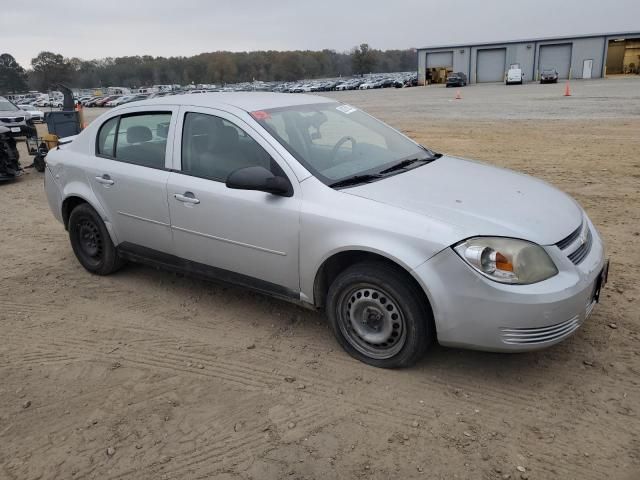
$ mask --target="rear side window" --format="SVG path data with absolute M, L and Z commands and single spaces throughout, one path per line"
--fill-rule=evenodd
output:
M 170 112 L 155 112 L 117 117 L 109 120 L 103 124 L 98 134 L 97 153 L 124 162 L 154 168 L 164 169 L 165 165 L 167 138 L 171 116 Z

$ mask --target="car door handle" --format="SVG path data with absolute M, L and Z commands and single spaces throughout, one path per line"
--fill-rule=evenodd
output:
M 193 204 L 195 205 L 200 203 L 200 200 L 196 198 L 192 192 L 186 192 L 183 194 L 174 193 L 174 198 L 179 201 L 184 203 Z
M 108 174 L 104 174 L 101 176 L 96 176 L 95 178 L 98 183 L 105 185 L 112 185 L 116 182 L 113 181 Z

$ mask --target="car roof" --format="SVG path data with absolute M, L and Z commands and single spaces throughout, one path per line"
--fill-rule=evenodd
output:
M 144 100 L 136 103 L 138 105 L 179 105 L 209 107 L 232 106 L 248 112 L 301 105 L 328 103 L 336 100 L 314 95 L 292 94 L 264 92 L 211 92 L 198 94 L 181 94 Z

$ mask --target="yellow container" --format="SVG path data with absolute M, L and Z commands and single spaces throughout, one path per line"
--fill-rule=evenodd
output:
M 57 147 L 59 138 L 57 135 L 50 134 L 46 134 L 41 138 L 43 138 L 43 142 L 47 145 L 48 150 L 52 150 L 53 148 Z

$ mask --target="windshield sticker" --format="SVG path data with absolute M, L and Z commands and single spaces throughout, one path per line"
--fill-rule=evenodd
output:
M 338 110 L 346 114 L 350 114 L 356 111 L 357 109 L 349 105 L 345 104 L 346 105 L 341 105 L 335 108 Z
M 255 111 L 250 113 L 250 114 L 254 119 L 259 121 L 264 120 L 270 120 L 271 116 L 268 112 L 264 111 Z

